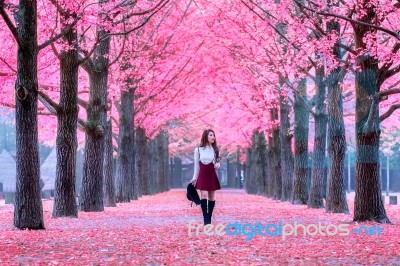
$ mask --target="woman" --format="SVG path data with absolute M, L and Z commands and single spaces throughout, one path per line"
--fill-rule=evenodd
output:
M 191 182 L 195 187 L 196 189 L 200 190 L 201 203 L 202 213 L 203 211 L 204 224 L 211 224 L 212 213 L 215 206 L 215 191 L 221 189 L 219 181 L 215 170 L 220 167 L 220 159 L 214 131 L 210 129 L 204 131 L 202 135 L 200 147 L 196 147 L 194 153 L 194 174 Z M 207 198 L 208 200 L 208 211 L 207 208 Z

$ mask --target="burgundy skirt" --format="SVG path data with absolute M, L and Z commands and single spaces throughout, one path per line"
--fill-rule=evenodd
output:
M 199 173 L 195 187 L 195 188 L 199 190 L 210 191 L 220 190 L 221 189 L 219 181 L 216 173 L 216 169 L 214 167 L 214 163 L 204 164 L 200 161 L 199 162 L 199 167 L 200 165 Z

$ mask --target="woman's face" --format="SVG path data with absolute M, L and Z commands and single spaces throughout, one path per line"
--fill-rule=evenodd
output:
M 213 132 L 211 130 L 208 134 L 208 142 L 211 144 L 215 142 L 215 136 Z

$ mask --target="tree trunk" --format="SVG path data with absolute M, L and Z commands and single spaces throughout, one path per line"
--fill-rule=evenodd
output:
M 130 159 L 130 182 L 131 186 L 130 191 L 131 199 L 136 200 L 139 198 L 139 186 L 140 182 L 138 181 L 136 176 L 135 173 L 135 165 L 136 149 L 135 138 L 134 117 L 134 101 L 132 101 L 133 105 L 132 106 L 132 110 L 129 110 L 130 114 L 129 113 L 129 117 L 131 117 L 131 124 L 129 128 L 132 137 L 130 140 L 128 152 L 128 156 Z M 133 99 L 134 97 L 134 92 L 136 88 L 134 88 L 133 91 Z
M 24 47 L 18 46 L 17 67 L 17 76 L 15 88 L 16 110 L 16 189 L 14 209 L 14 226 L 19 229 L 44 229 L 43 213 L 39 183 L 40 175 L 40 169 L 38 145 L 37 101 L 38 82 L 37 75 L 37 56 L 38 52 L 37 41 L 37 4 L 35 0 L 20 0 L 16 18 L 17 30 L 18 36 Z
M 270 196 L 275 199 L 280 199 L 282 191 L 282 179 L 280 147 L 280 142 L 279 127 L 277 126 L 272 129 L 272 135 L 270 138 L 270 143 L 272 154 L 272 172 L 269 173 L 269 176 L 272 181 L 270 182 L 269 191 Z M 273 107 L 270 112 L 271 121 L 278 121 L 278 109 Z
M 94 53 L 92 63 L 93 67 L 91 66 L 84 68 L 88 70 L 90 86 L 90 93 L 89 102 L 87 110 L 87 126 L 89 130 L 86 135 L 84 166 L 80 199 L 80 209 L 83 211 L 104 211 L 103 194 L 103 180 L 104 144 L 104 138 L 106 122 L 107 102 L 108 69 L 109 65 L 110 36 L 107 37 L 108 32 L 101 28 L 96 31 L 98 36 L 101 40 Z
M 327 212 L 338 213 L 349 213 L 345 190 L 344 177 L 344 168 L 346 147 L 345 128 L 343 116 L 343 104 L 342 89 L 339 84 L 340 80 L 339 73 L 340 75 L 341 68 L 337 68 L 330 73 L 327 78 L 328 92 L 328 150 L 330 166 L 328 173 L 327 185 L 326 202 L 325 208 Z M 327 26 L 328 30 L 340 32 L 340 24 L 336 21 L 332 21 Z M 337 59 L 341 59 L 339 46 L 335 44 L 334 53 Z
M 327 124 L 325 103 L 326 93 L 326 86 L 324 80 L 324 74 L 325 72 L 323 67 L 318 67 L 316 71 L 316 81 L 317 87 L 316 100 L 315 117 L 314 115 L 315 123 L 315 128 L 314 145 L 312 171 L 311 184 L 311 188 L 310 193 L 307 204 L 308 208 L 324 208 L 323 201 L 323 181 L 325 173 L 325 164 L 326 140 L 326 136 Z
M 147 193 L 150 194 L 155 194 L 157 189 L 160 171 L 159 166 L 160 168 L 159 160 L 160 154 L 158 154 L 158 149 L 157 136 L 156 139 L 150 140 L 148 143 L 148 150 L 149 148 L 148 157 L 148 168 L 149 172 L 148 175 L 149 179 L 147 183 L 149 192 Z
M 266 181 L 266 195 L 269 197 L 273 198 L 274 196 L 274 190 L 275 178 L 274 167 L 273 140 L 272 136 L 268 136 L 268 144 L 266 148 L 267 150 L 267 159 L 266 157 L 267 163 L 267 168 L 268 178 Z M 272 135 L 272 132 L 268 133 Z
M 137 153 L 135 157 L 136 162 L 135 167 L 135 172 L 137 177 L 140 181 L 140 195 L 147 195 L 150 193 L 149 190 L 149 147 L 145 133 L 144 128 L 137 128 L 136 133 Z
M 169 148 L 168 150 L 169 144 L 169 140 L 167 132 L 163 132 L 163 142 L 164 160 L 164 169 L 163 174 L 164 186 L 162 190 L 163 191 L 169 191 L 170 187 L 170 175 L 168 170 L 169 166 Z
M 53 217 L 78 217 L 78 211 L 76 201 L 76 192 L 75 188 L 76 176 L 77 128 L 78 110 L 77 100 L 78 98 L 78 72 L 79 68 L 77 44 L 77 35 L 76 28 L 72 27 L 64 36 L 64 41 L 74 48 L 69 50 L 60 52 L 60 101 L 59 105 L 60 109 L 57 113 L 58 124 L 57 129 L 56 147 L 57 155 L 56 175 L 53 211 Z
M 118 147 L 117 165 L 116 184 L 116 198 L 117 202 L 129 202 L 131 198 L 130 194 L 132 186 L 131 182 L 133 173 L 131 172 L 132 168 L 133 159 L 130 155 L 131 146 L 133 138 L 133 127 L 132 123 L 133 119 L 132 115 L 133 113 L 133 91 L 129 90 L 130 91 L 121 91 L 121 104 L 118 109 L 119 109 L 119 124 Z
M 245 191 L 250 194 L 256 194 L 257 192 L 257 180 L 254 173 L 255 163 L 255 153 L 256 155 L 254 140 L 254 134 L 253 136 L 252 147 L 247 149 L 246 152 L 246 174 L 244 182 Z
M 104 150 L 104 140 L 106 117 L 106 111 L 108 70 L 106 66 L 103 70 L 98 72 L 89 74 L 90 84 L 90 94 L 89 105 L 87 111 L 87 124 L 91 131 L 86 132 L 85 154 L 84 159 L 84 166 L 80 199 L 80 209 L 83 211 L 104 211 L 103 196 L 103 172 Z
M 249 183 L 251 167 L 251 159 L 252 155 L 251 154 L 252 150 L 251 147 L 246 149 L 246 165 L 244 179 L 243 185 L 245 192 L 251 194 L 249 187 Z
M 80 199 L 80 209 L 83 211 L 104 211 L 103 196 L 103 171 L 104 149 L 105 120 L 106 100 L 106 92 L 107 76 L 103 73 L 90 75 L 90 96 L 89 105 L 87 113 L 87 122 L 91 129 L 91 131 L 86 133 L 86 137 L 84 161 L 84 166 Z
M 377 59 L 368 54 L 362 54 L 362 59 L 359 63 L 360 69 L 355 73 L 356 89 L 356 142 L 357 146 L 356 153 L 356 175 L 355 179 L 356 183 L 355 192 L 354 221 L 375 221 L 381 223 L 390 223 L 385 211 L 380 182 L 379 169 L 379 147 L 380 135 L 379 98 L 377 94 L 379 91 L 378 78 L 377 76 L 379 63 Z M 376 36 L 376 30 L 368 27 L 353 24 L 356 49 L 361 50 L 366 48 L 364 41 L 364 36 Z M 365 15 L 360 19 L 363 21 L 376 24 L 376 7 L 366 0 L 364 1 Z
M 165 165 L 164 167 L 165 158 L 164 160 L 165 155 L 164 148 L 164 136 L 163 132 L 160 132 L 157 137 L 156 140 L 157 148 L 157 152 L 156 154 L 158 158 L 157 177 L 157 182 L 156 189 L 153 194 L 158 193 L 164 191 L 164 180 L 165 176 L 164 173 Z
M 182 186 L 182 160 L 178 157 L 173 157 L 172 160 L 172 173 L 171 175 L 172 179 L 172 183 L 171 187 L 176 188 L 181 188 Z
M 282 188 L 281 201 L 290 201 L 293 187 L 293 160 L 291 140 L 293 138 L 289 132 L 290 128 L 290 124 L 289 117 L 290 107 L 287 100 L 282 96 L 280 96 L 280 125 L 279 129 L 280 139 L 280 150 L 281 154 L 280 158 L 281 164 Z
M 257 194 L 266 195 L 267 195 L 267 188 L 268 190 L 267 184 L 268 178 L 267 171 L 268 167 L 267 160 L 267 150 L 265 138 L 264 133 L 259 133 L 258 131 L 255 135 L 256 142 L 255 143 L 256 156 L 255 158 L 256 162 L 255 167 L 255 175 L 257 179 Z
M 306 204 L 308 197 L 307 179 L 308 163 L 308 142 L 309 120 L 309 112 L 305 106 L 307 99 L 307 94 L 306 79 L 302 79 L 295 94 L 294 112 L 295 118 L 295 127 L 294 131 L 295 145 L 294 172 L 294 184 L 291 202 L 294 204 Z
M 104 178 L 103 188 L 104 198 L 104 207 L 116 207 L 116 201 L 114 181 L 113 168 L 113 152 L 112 133 L 113 135 L 112 128 L 112 124 L 111 119 L 107 122 L 105 138 L 104 159 L 104 172 L 103 170 Z
M 83 163 L 84 153 L 83 149 L 81 149 L 77 151 L 76 156 L 76 172 L 75 170 L 76 175 L 75 188 L 75 192 L 80 191 L 81 187 L 83 172 Z M 78 193 L 76 193 L 76 196 L 78 196 Z
M 227 180 L 228 178 L 227 186 L 231 188 L 233 188 L 234 187 L 235 177 L 236 168 L 234 164 L 233 162 L 232 164 L 232 160 L 231 158 L 227 158 Z
M 377 102 L 373 98 L 370 104 L 368 96 L 372 96 L 378 92 L 375 64 L 378 64 L 375 59 L 369 57 L 368 62 L 364 62 L 364 68 L 360 71 L 356 71 L 356 142 L 357 146 L 356 155 L 356 176 L 354 221 L 374 221 L 382 223 L 390 223 L 385 211 L 381 190 L 379 171 L 379 144 L 380 136 L 379 113 L 379 106 Z M 372 125 L 368 125 L 370 120 Z
M 236 188 L 240 188 L 241 176 L 241 170 L 242 170 L 241 166 L 240 157 L 241 153 L 240 151 L 240 147 L 237 148 L 236 159 L 236 176 L 234 186 Z

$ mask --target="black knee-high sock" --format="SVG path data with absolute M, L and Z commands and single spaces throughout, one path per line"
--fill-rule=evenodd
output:
M 208 219 L 207 204 L 207 199 L 201 199 L 200 204 L 201 202 L 201 207 L 203 215 L 204 223 L 206 226 Z
M 215 205 L 215 200 L 213 201 L 209 200 L 208 203 L 208 220 L 210 224 L 211 222 L 212 215 Z

